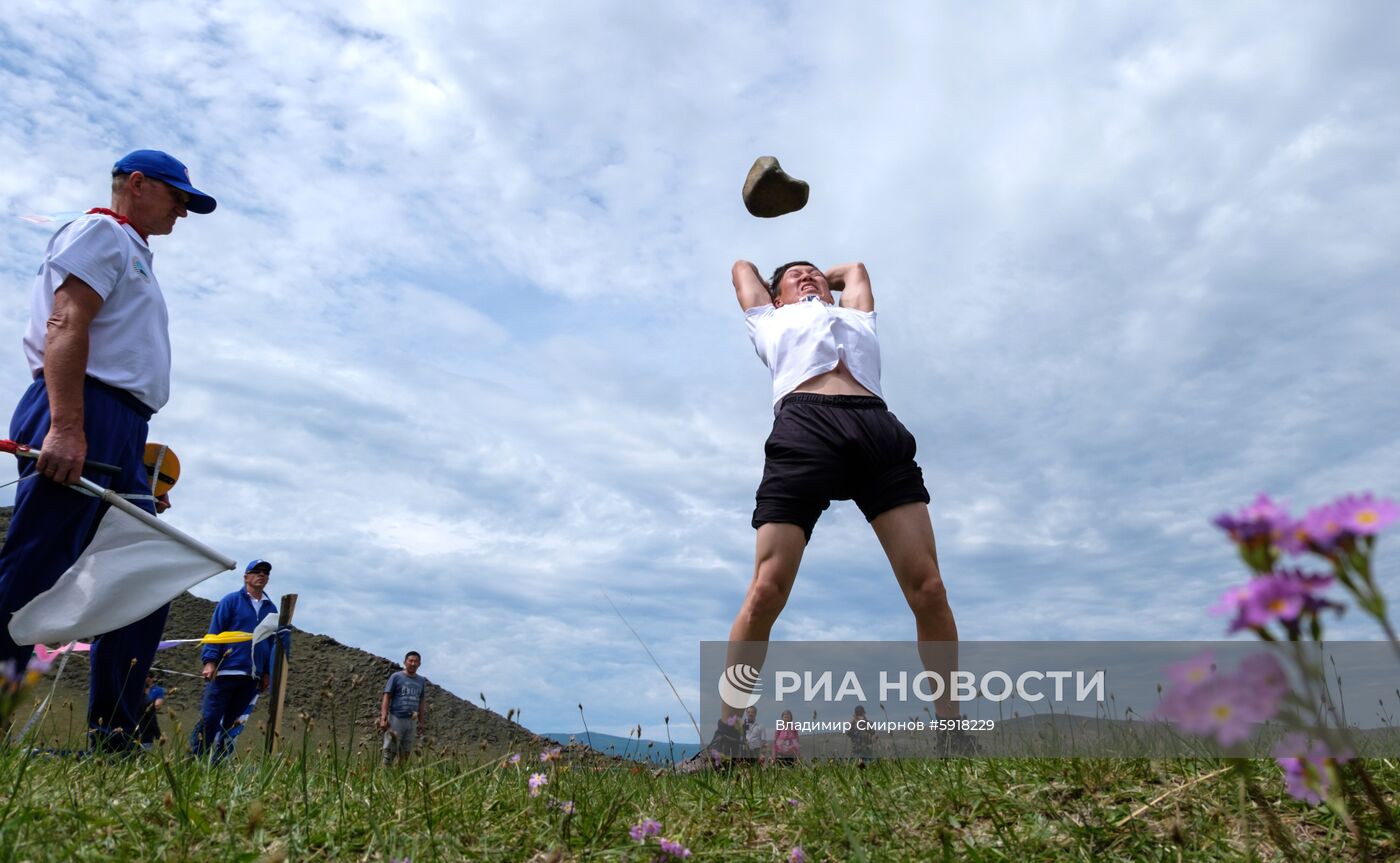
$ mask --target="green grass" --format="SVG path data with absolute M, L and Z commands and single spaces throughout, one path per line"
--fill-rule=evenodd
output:
M 663 834 L 692 848 L 695 860 L 783 860 L 799 844 L 810 860 L 891 860 L 1061 861 L 1286 859 L 1270 837 L 1266 817 L 1275 818 L 1302 861 L 1356 859 L 1354 839 L 1345 822 L 1325 807 L 1313 807 L 1288 799 L 1272 762 L 1246 762 L 1261 793 L 1249 799 L 1236 775 L 1217 761 L 987 760 L 887 761 L 864 768 L 834 761 L 791 768 L 737 768 L 721 773 L 654 775 L 645 767 L 539 764 L 538 753 L 526 752 L 519 768 L 463 756 L 422 760 L 404 769 L 383 770 L 363 743 L 352 752 L 323 745 L 266 759 L 250 751 L 214 769 L 167 750 L 132 759 L 83 760 L 26 756 L 13 748 L 0 754 L 0 860 L 274 861 L 278 860 L 431 861 L 480 860 L 651 860 L 656 840 L 642 849 L 627 836 L 629 826 L 648 816 L 663 822 Z M 1360 817 L 1373 854 L 1395 857 L 1400 850 L 1369 813 Z M 1367 765 L 1381 789 L 1400 789 L 1400 763 L 1373 759 Z M 551 779 L 540 798 L 529 798 L 525 779 L 539 769 Z M 573 800 L 576 812 L 568 816 L 550 801 Z

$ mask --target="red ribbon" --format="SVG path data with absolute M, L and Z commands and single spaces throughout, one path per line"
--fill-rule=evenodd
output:
M 128 218 L 110 209 L 101 207 L 95 207 L 87 211 L 87 214 L 100 214 L 109 216 L 113 218 L 120 224 L 125 225 L 130 223 Z

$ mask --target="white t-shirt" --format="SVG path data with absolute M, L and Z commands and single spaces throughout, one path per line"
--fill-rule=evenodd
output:
M 774 408 L 787 395 L 807 380 L 832 370 L 843 362 L 856 381 L 876 396 L 880 396 L 880 359 L 875 312 L 866 312 L 828 304 L 813 298 L 777 308 L 771 305 L 758 306 L 745 311 L 746 324 L 756 352 L 772 372 Z
M 154 411 L 164 406 L 169 396 L 171 356 L 167 307 L 152 266 L 153 253 L 134 228 L 103 214 L 85 214 L 62 228 L 52 237 L 34 283 L 31 304 L 31 318 L 22 344 L 32 373 L 37 376 L 43 368 L 47 320 L 52 312 L 55 293 L 69 274 L 81 279 L 102 297 L 104 302 L 90 325 L 87 375 L 130 393 Z

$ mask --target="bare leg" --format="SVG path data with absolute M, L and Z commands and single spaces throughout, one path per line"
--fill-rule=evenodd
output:
M 887 556 L 908 604 L 915 617 L 920 656 L 926 670 L 938 674 L 946 683 L 944 694 L 936 703 L 936 713 L 943 718 L 955 718 L 960 711 L 949 695 L 952 672 L 957 669 L 957 630 L 938 565 L 935 542 L 927 505 L 915 502 L 896 507 L 876 517 L 871 524 Z
M 734 620 L 730 631 L 726 665 L 745 664 L 758 668 L 762 667 L 771 630 L 788 598 L 806 545 L 805 535 L 799 526 L 785 523 L 766 523 L 757 532 L 754 575 L 741 607 Z M 742 712 L 724 705 L 722 719 L 727 719 Z

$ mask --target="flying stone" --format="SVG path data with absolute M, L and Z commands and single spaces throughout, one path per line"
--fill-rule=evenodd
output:
M 757 217 L 772 218 L 802 209 L 808 201 L 809 187 L 807 183 L 790 176 L 783 171 L 776 158 L 771 156 L 762 156 L 756 160 L 748 173 L 743 189 L 742 196 L 748 212 Z

